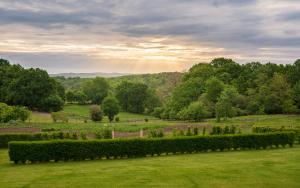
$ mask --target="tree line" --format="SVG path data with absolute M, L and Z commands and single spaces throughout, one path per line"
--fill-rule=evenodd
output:
M 283 65 L 273 64 L 272 63 L 262 64 L 258 62 L 254 62 L 243 64 L 239 64 L 230 59 L 221 58 L 217 58 L 208 64 L 199 64 L 195 65 L 184 75 L 181 83 L 173 90 L 172 95 L 163 107 L 156 108 L 154 114 L 158 117 L 165 119 L 177 119 L 198 121 L 210 117 L 216 117 L 218 121 L 231 117 L 240 115 L 259 114 L 299 113 L 300 105 L 300 58 L 292 64 Z

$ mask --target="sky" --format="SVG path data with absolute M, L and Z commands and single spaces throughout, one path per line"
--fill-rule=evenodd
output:
M 300 0 L 53 0 L 49 1 L 41 0 L 0 0 L 0 58 L 8 59 L 12 63 L 17 63 L 26 67 L 38 67 L 46 70 L 50 73 L 77 72 L 108 72 L 131 73 L 147 73 L 177 71 L 186 71 L 195 63 L 209 63 L 213 58 L 220 57 L 230 58 L 239 63 L 243 63 L 255 61 L 287 64 L 295 62 L 300 56 Z

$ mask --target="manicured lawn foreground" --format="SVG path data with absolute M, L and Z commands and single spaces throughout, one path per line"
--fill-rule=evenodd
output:
M 92 159 L 111 158 L 120 158 L 143 157 L 151 155 L 158 155 L 172 153 L 172 154 L 183 153 L 188 153 L 208 151 L 219 151 L 237 149 L 265 149 L 269 147 L 280 146 L 284 147 L 287 145 L 293 146 L 295 135 L 293 132 L 277 132 L 279 133 L 255 134 L 223 135 L 221 136 L 199 136 L 147 139 L 117 139 L 99 140 L 87 141 L 83 140 L 79 141 L 66 140 L 52 141 L 36 141 L 32 142 L 24 141 L 17 141 L 9 142 L 9 152 L 10 160 L 16 163 L 20 162 L 24 163 L 27 162 L 63 161 Z
M 237 187 L 241 188 L 246 187 L 253 188 L 268 187 L 279 188 L 283 187 L 288 188 L 293 188 L 300 187 L 300 147 L 296 145 L 294 148 L 225 152 L 213 152 L 197 154 L 174 155 L 148 158 L 141 158 L 117 160 L 71 162 L 47 163 L 28 165 L 15 165 L 8 162 L 8 150 L 0 150 L 0 188 L 14 188 L 18 187 L 43 188 L 53 187 L 57 188 L 80 187 L 84 188 L 89 187 L 176 187 Z

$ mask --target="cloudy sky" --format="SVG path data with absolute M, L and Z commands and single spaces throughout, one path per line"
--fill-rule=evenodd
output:
M 0 58 L 4 58 L 27 67 L 39 67 L 47 70 L 51 73 L 70 72 L 108 72 L 137 73 L 187 70 L 192 65 L 199 62 L 208 62 L 217 57 L 224 57 L 231 58 L 240 63 L 255 61 L 279 63 L 293 63 L 300 55 L 300 0 L 188 0 L 48 0 L 0 0 Z

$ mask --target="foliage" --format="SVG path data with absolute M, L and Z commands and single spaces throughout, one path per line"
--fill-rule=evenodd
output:
M 19 120 L 23 121 L 27 120 L 30 116 L 31 113 L 30 112 L 27 108 L 23 107 L 15 106 L 10 106 L 4 103 L 1 103 L 0 101 L 0 122 L 6 123 L 12 120 Z
M 127 112 L 136 113 L 142 113 L 145 111 L 145 107 L 147 99 L 148 95 L 149 97 L 148 90 L 148 86 L 144 84 L 140 83 L 124 82 L 122 82 L 116 89 L 116 98 L 117 98 L 122 109 Z
M 119 140 L 115 139 L 102 141 L 101 140 L 97 141 L 50 141 L 28 142 L 22 141 L 9 143 L 9 154 L 10 160 L 16 163 L 29 161 L 33 163 L 41 161 L 48 161 L 52 160 L 57 161 L 80 160 L 101 158 L 104 157 L 108 158 L 112 157 L 116 158 L 121 157 L 143 157 L 149 155 L 168 153 L 188 153 L 212 150 L 216 150 L 247 149 L 257 149 L 270 147 L 274 146 L 279 147 L 280 145 L 284 147 L 288 145 L 292 146 L 294 142 L 294 133 L 283 132 L 281 133 L 260 134 L 217 136 L 198 136 L 166 138 L 142 139 L 129 139 Z
M 36 141 L 43 140 L 62 139 L 77 139 L 77 136 L 71 137 L 70 137 L 69 133 L 65 133 L 60 131 L 59 132 L 55 132 L 47 133 L 46 132 L 42 133 L 3 133 L 0 134 L 0 148 L 6 148 L 8 147 L 8 143 L 12 141 Z M 72 133 L 75 134 L 77 133 Z
M 90 115 L 92 120 L 95 121 L 101 121 L 103 117 L 103 114 L 101 109 L 99 105 L 92 105 L 90 108 Z
M 109 89 L 109 85 L 106 79 L 104 78 L 97 77 L 83 84 L 83 91 L 87 98 L 87 100 L 91 101 L 93 105 L 94 104 L 101 104 L 104 98 L 108 95 Z
M 160 130 L 150 130 L 149 134 L 148 135 L 149 138 L 159 138 L 164 137 L 164 133 L 162 129 L 158 129 Z
M 69 120 L 68 113 L 62 112 L 53 112 L 51 113 L 51 117 L 54 123 L 55 122 L 62 122 L 67 123 Z
M 210 116 L 210 114 L 209 112 L 203 104 L 202 102 L 198 101 L 194 102 L 192 102 L 189 106 L 180 111 L 177 116 L 178 116 L 179 119 L 184 120 L 185 120 L 200 121 Z
M 25 69 L 19 65 L 10 65 L 7 60 L 0 59 L 0 94 L 0 102 L 6 103 L 10 105 L 15 105 L 26 106 L 31 109 L 35 109 L 45 111 L 50 111 L 54 109 L 48 109 L 49 106 L 44 106 L 44 105 L 50 96 L 57 96 L 62 102 L 64 99 L 64 88 L 57 82 L 52 78 L 50 78 L 47 72 L 43 70 L 30 68 L 31 69 Z M 58 108 L 62 108 L 63 103 L 59 103 L 60 107 Z
M 117 100 L 113 97 L 109 96 L 110 97 L 106 97 L 103 101 L 101 106 L 103 111 L 104 115 L 108 116 L 108 118 L 110 122 L 114 120 L 114 116 L 118 114 L 119 112 L 119 105 Z
M 72 91 L 71 90 L 66 93 L 66 98 L 68 102 L 72 103 L 85 104 L 87 101 L 87 97 L 84 92 L 80 90 Z
M 44 111 L 51 112 L 55 112 L 59 111 L 63 109 L 64 101 L 57 95 L 52 95 L 46 98 L 42 101 L 40 109 Z
M 220 121 L 220 118 L 223 117 L 226 121 L 228 117 L 232 117 L 235 116 L 236 110 L 235 112 L 234 106 L 234 102 L 236 99 L 238 95 L 237 90 L 233 87 L 228 87 L 224 89 L 220 95 L 219 99 L 218 97 L 218 101 L 216 104 L 216 116 L 218 121 Z
M 232 126 L 227 126 L 223 127 L 219 126 L 213 126 L 212 131 L 210 134 L 213 135 L 223 135 L 230 134 L 234 134 L 238 133 L 237 131 L 237 127 L 234 125 L 230 125 Z M 239 133 L 240 135 L 240 132 Z
M 183 77 L 182 82 L 175 87 L 169 100 L 164 106 L 164 109 L 160 116 L 165 119 L 177 119 L 180 111 L 186 109 L 192 102 L 201 101 L 205 106 L 212 116 L 216 116 L 218 120 L 223 116 L 225 120 L 229 117 L 251 114 L 266 114 L 289 113 L 299 113 L 300 89 L 299 83 L 300 79 L 300 59 L 291 65 L 279 65 L 270 63 L 264 64 L 257 62 L 246 63 L 241 65 L 230 59 L 220 58 L 216 58 L 209 64 L 198 64 L 193 66 Z M 230 97 L 230 93 L 234 93 L 235 97 Z

